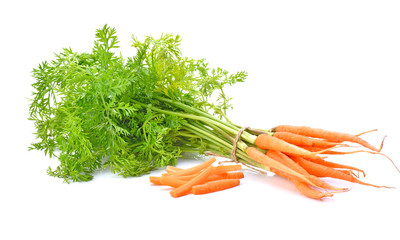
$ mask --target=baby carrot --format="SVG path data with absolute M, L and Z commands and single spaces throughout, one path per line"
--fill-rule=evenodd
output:
M 312 158 L 316 158 L 317 152 L 311 152 L 309 151 L 292 144 L 285 142 L 285 141 L 270 135 L 266 134 L 261 134 L 256 138 L 255 143 L 259 149 L 264 149 L 275 150 L 277 151 L 305 156 Z
M 272 135 L 275 137 L 295 145 L 305 147 L 313 147 L 324 148 L 322 149 L 333 147 L 339 145 L 340 143 L 335 142 L 331 142 L 319 139 L 311 138 L 306 136 L 300 135 L 294 133 L 286 132 L 276 132 Z
M 246 152 L 251 159 L 261 164 L 270 168 L 274 168 L 282 171 L 294 176 L 298 177 L 308 183 L 314 186 L 316 185 L 314 184 L 307 179 L 304 175 L 292 169 L 273 159 L 258 150 L 257 148 L 253 147 L 247 147 Z
M 318 164 L 328 167 L 332 168 L 336 168 L 347 169 L 357 171 L 363 174 L 364 178 L 365 176 L 365 172 L 362 170 L 361 169 L 346 165 L 336 163 L 324 160 L 321 158 L 317 158 L 313 159 L 310 159 L 310 161 L 311 161 Z M 300 156 L 293 156 L 293 158 L 297 158 Z
M 373 151 L 379 152 L 380 150 L 370 144 L 366 141 L 355 135 L 350 134 L 331 131 L 317 128 L 313 128 L 305 126 L 280 125 L 272 129 L 276 132 L 289 132 L 301 135 L 312 137 L 325 139 L 329 141 L 339 142 L 342 141 L 346 141 L 356 143 L 368 148 Z
M 337 188 L 330 185 L 324 181 L 315 176 L 311 175 L 303 168 L 286 155 L 280 152 L 274 151 L 269 150 L 266 155 L 269 156 L 273 159 L 279 162 L 302 174 L 311 182 L 316 186 L 320 188 L 335 190 L 345 190 L 347 189 L 341 188 Z M 302 180 L 294 176 L 292 177 L 296 179 L 302 181 Z
M 192 189 L 193 194 L 197 195 L 201 194 L 205 194 L 219 191 L 231 188 L 240 185 L 240 180 L 238 179 L 221 179 L 223 180 L 218 180 L 205 183 L 206 184 L 197 185 L 193 186 Z

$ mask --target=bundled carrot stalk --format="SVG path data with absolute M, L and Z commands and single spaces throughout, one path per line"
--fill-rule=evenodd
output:
M 150 176 L 150 182 L 157 185 L 165 185 L 175 188 L 169 193 L 173 197 L 180 197 L 192 193 L 196 195 L 210 193 L 220 191 L 240 185 L 240 179 L 244 177 L 243 172 L 237 172 L 242 169 L 240 164 L 221 166 L 214 167 L 212 164 L 217 160 L 214 157 L 205 162 L 188 169 L 182 169 L 171 166 L 167 166 L 166 171 L 161 177 Z

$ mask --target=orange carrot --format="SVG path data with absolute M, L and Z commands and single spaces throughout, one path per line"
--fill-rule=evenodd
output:
M 168 172 L 174 172 L 182 170 L 182 168 L 174 167 L 176 166 L 170 166 L 170 165 L 166 167 L 165 171 Z
M 161 176 L 160 181 L 162 185 L 170 186 L 174 188 L 177 188 L 188 182 L 188 181 L 177 179 L 173 177 L 162 177 Z
M 346 190 L 348 189 L 342 188 L 337 188 L 332 186 L 315 176 L 311 175 L 303 168 L 286 155 L 282 153 L 277 151 L 269 150 L 266 155 L 269 156 L 273 159 L 298 172 L 304 175 L 310 182 L 314 183 L 317 187 L 326 189 L 337 190 Z M 298 177 L 291 177 L 299 181 L 303 181 L 302 180 L 297 178 Z
M 268 156 L 277 161 L 294 170 L 302 174 L 307 175 L 308 175 L 308 172 L 299 165 L 286 155 L 283 153 L 279 151 L 272 150 L 268 150 L 266 154 Z
M 185 175 L 179 176 L 181 175 L 176 176 L 172 175 L 163 175 L 162 178 L 173 178 L 179 180 L 187 181 L 192 179 L 197 176 L 197 175 L 201 172 L 189 175 Z
M 208 160 L 204 162 L 193 167 L 177 171 L 166 173 L 163 174 L 163 176 L 171 176 L 171 175 L 175 176 L 190 175 L 198 172 L 208 167 L 217 160 L 213 157 Z
M 234 165 L 226 165 L 216 166 L 215 168 L 216 174 L 225 173 L 231 171 L 237 171 L 242 169 L 241 165 L 240 164 L 236 164 Z
M 327 192 L 322 192 L 315 189 L 310 188 L 307 184 L 283 172 L 273 168 L 270 170 L 279 176 L 283 177 L 291 181 L 300 192 L 302 194 L 307 197 L 314 199 L 321 199 L 325 197 L 332 197 L 333 195 L 333 193 Z
M 391 188 L 389 187 L 383 186 L 379 186 L 363 182 L 351 175 L 349 175 L 335 169 L 331 168 L 312 162 L 300 157 L 294 157 L 295 161 L 301 166 L 305 169 L 311 174 L 318 177 L 329 177 L 343 180 L 351 182 L 369 186 L 380 187 Z
M 228 172 L 225 176 L 226 179 L 239 179 L 244 178 L 244 173 L 242 172 Z
M 277 151 L 305 156 L 312 158 L 315 158 L 317 154 L 316 152 L 311 152 L 309 151 L 292 144 L 285 142 L 285 141 L 270 135 L 266 134 L 261 134 L 256 138 L 255 143 L 259 149 L 264 149 L 275 150 Z
M 221 180 L 224 179 L 239 179 L 244 178 L 244 176 L 243 172 L 228 172 L 226 173 L 215 174 L 206 179 L 208 180 L 207 181 Z
M 162 178 L 154 176 L 150 176 L 149 178 L 151 183 L 158 185 L 162 185 L 162 184 L 160 180 Z
M 321 158 L 308 159 L 306 158 L 308 160 L 321 165 L 332 168 L 336 168 L 347 169 L 357 171 L 363 174 L 364 178 L 366 176 L 365 172 L 362 170 L 361 169 L 346 165 L 341 164 L 328 161 L 324 160 Z M 292 158 L 296 158 L 299 156 L 294 156 L 293 154 Z
M 231 188 L 240 185 L 240 180 L 238 179 L 221 179 L 223 180 L 218 180 L 205 183 L 206 184 L 197 185 L 193 186 L 192 189 L 193 194 L 197 195 L 201 194 L 205 194 L 223 190 Z
M 304 175 L 290 168 L 275 160 L 264 154 L 256 148 L 254 147 L 248 147 L 246 150 L 247 155 L 253 160 L 269 168 L 274 168 L 294 176 L 298 177 L 307 183 L 314 186 L 316 185 L 314 184 L 307 179 Z
M 189 181 L 169 192 L 172 197 L 180 197 L 185 195 L 189 193 L 194 185 L 202 184 L 205 183 L 208 177 L 214 174 L 216 168 L 211 165 L 210 164 L 207 168 L 198 175 Z
M 289 132 L 297 134 L 316 138 L 320 138 L 335 142 L 347 141 L 359 144 L 373 151 L 379 152 L 380 150 L 370 144 L 366 141 L 355 135 L 350 134 L 331 131 L 326 130 L 317 128 L 313 128 L 305 126 L 280 125 L 272 129 L 276 132 Z
M 324 140 L 312 138 L 305 136 L 292 133 L 288 132 L 274 132 L 273 136 L 280 139 L 292 144 L 299 146 L 306 147 L 315 147 L 322 148 L 324 149 L 333 147 L 338 145 L 342 145 L 342 144 L 335 142 L 331 142 Z

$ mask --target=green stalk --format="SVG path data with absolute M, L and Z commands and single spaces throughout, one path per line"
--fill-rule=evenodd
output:
M 188 111 L 193 113 L 197 113 L 199 115 L 209 118 L 222 124 L 226 125 L 226 126 L 236 130 L 239 130 L 239 128 L 231 123 L 230 122 L 226 122 L 214 117 L 208 113 L 192 107 L 182 103 L 178 101 L 175 101 L 171 99 L 160 97 L 155 97 L 155 98 L 174 105 L 180 108 Z
M 214 141 L 220 144 L 220 145 L 228 147 L 228 148 L 231 147 L 230 144 L 220 138 L 219 138 L 214 134 L 209 133 L 203 129 L 201 129 L 191 124 L 188 123 L 184 125 L 189 128 L 188 129 L 193 131 L 194 133 L 198 134 L 202 137 L 207 138 L 210 142 Z
M 174 105 L 180 108 L 207 118 L 213 121 L 226 126 L 227 127 L 234 130 L 237 133 L 233 135 L 235 135 L 239 132 L 240 128 L 236 125 L 230 122 L 223 121 L 215 117 L 208 113 L 192 107 L 182 103 L 178 101 L 174 101 L 174 100 L 161 97 L 155 97 L 155 98 Z M 248 142 L 254 144 L 255 138 L 255 136 L 249 133 L 245 132 L 243 132 L 241 136 L 245 139 L 249 140 L 250 139 L 254 139 Z
M 239 130 L 235 127 L 234 128 L 227 126 L 227 125 L 215 120 L 208 118 L 210 117 L 205 117 L 192 114 L 171 111 L 162 109 L 149 105 L 133 100 L 131 100 L 135 103 L 144 107 L 147 107 L 155 111 L 166 114 L 170 115 L 174 115 L 180 117 L 190 119 L 201 121 L 207 124 L 213 124 L 217 126 L 234 135 L 236 135 L 237 134 Z M 243 139 L 250 143 L 254 144 L 255 142 L 256 136 L 253 135 L 246 132 L 243 132 L 241 136 Z

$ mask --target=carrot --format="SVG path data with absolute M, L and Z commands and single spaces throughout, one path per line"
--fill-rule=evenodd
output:
M 307 179 L 304 175 L 292 169 L 273 159 L 259 151 L 257 148 L 253 147 L 248 147 L 246 150 L 247 155 L 253 160 L 261 164 L 270 168 L 274 168 L 294 176 L 298 177 L 311 185 L 315 186 L 315 184 L 314 184 Z
M 238 179 L 221 179 L 223 180 L 218 180 L 205 183 L 206 184 L 197 185 L 193 186 L 192 189 L 193 194 L 197 195 L 201 194 L 205 194 L 223 190 L 231 188 L 240 185 L 240 180 Z
M 328 161 L 324 160 L 321 158 L 316 158 L 314 159 L 308 159 L 308 160 L 321 165 L 332 168 L 336 168 L 347 169 L 357 171 L 363 174 L 364 178 L 366 176 L 365 172 L 362 170 L 361 169 L 346 165 L 341 164 Z M 297 156 L 293 156 L 293 158 L 299 157 Z
M 170 175 L 163 175 L 162 178 L 173 178 L 179 180 L 187 181 L 192 179 L 197 176 L 200 172 L 199 173 L 195 173 L 195 174 L 178 176 Z
M 207 181 L 221 180 L 224 179 L 239 179 L 244 178 L 244 176 L 243 172 L 228 172 L 226 173 L 215 174 L 206 179 L 208 180 Z
M 160 182 L 161 178 L 162 177 L 150 176 L 149 178 L 151 183 L 158 185 L 162 185 L 161 180 Z
M 292 169 L 302 174 L 307 175 L 308 175 L 308 172 L 282 152 L 277 151 L 273 150 L 268 150 L 266 154 L 268 156 L 275 160 Z
M 234 171 L 241 170 L 242 168 L 240 164 L 236 164 L 234 165 L 226 165 L 216 166 L 215 169 L 216 174 L 225 173 L 230 171 Z
M 217 160 L 215 159 L 217 158 L 213 157 L 208 160 L 204 162 L 193 167 L 177 171 L 165 173 L 164 172 L 163 176 L 171 176 L 171 175 L 175 176 L 190 175 L 198 172 L 208 167 Z
M 331 142 L 324 140 L 312 138 L 305 136 L 292 133 L 288 132 L 274 132 L 273 136 L 280 139 L 292 144 L 299 146 L 324 148 L 324 149 L 332 147 L 339 145 L 343 145 L 342 144 L 335 142 Z
M 244 178 L 244 173 L 242 172 L 228 172 L 225 176 L 226 179 L 239 179 Z
M 312 162 L 300 157 L 294 157 L 295 161 L 301 166 L 305 169 L 311 174 L 318 177 L 329 177 L 343 180 L 351 182 L 380 188 L 380 187 L 391 188 L 389 187 L 383 186 L 379 186 L 363 182 L 352 176 L 332 168 L 327 167 L 316 163 Z
M 310 188 L 307 184 L 283 172 L 273 168 L 271 168 L 271 171 L 279 176 L 283 177 L 291 181 L 299 191 L 302 194 L 307 197 L 314 199 L 321 199 L 325 197 L 332 197 L 333 195 L 333 193 L 327 192 L 322 192 L 315 189 Z
M 277 151 L 269 150 L 266 155 L 271 157 L 273 159 L 298 172 L 304 175 L 310 182 L 314 183 L 317 187 L 326 189 L 337 190 L 346 190 L 348 189 L 342 188 L 337 188 L 332 186 L 315 176 L 311 175 L 303 168 L 286 155 L 282 153 Z M 298 181 L 303 181 L 293 176 L 292 178 L 296 179 Z
M 210 164 L 207 168 L 198 175 L 189 181 L 186 182 L 182 185 L 171 191 L 170 190 L 170 195 L 173 197 L 180 197 L 185 195 L 189 193 L 194 185 L 202 184 L 205 183 L 208 177 L 214 174 L 216 168 L 211 165 Z
M 177 188 L 188 182 L 188 181 L 177 179 L 173 177 L 162 177 L 161 176 L 160 181 L 162 185 L 170 186 L 174 188 Z
M 305 126 L 280 125 L 274 128 L 273 131 L 278 132 L 289 132 L 297 134 L 316 138 L 320 138 L 335 142 L 347 141 L 359 144 L 375 152 L 379 152 L 380 150 L 370 144 L 366 141 L 355 135 L 350 134 L 331 131 L 326 130 L 317 128 L 313 128 Z
M 165 171 L 168 172 L 174 172 L 179 171 L 184 169 L 173 166 L 170 166 L 170 165 L 166 167 Z
M 285 141 L 270 135 L 266 134 L 261 134 L 256 138 L 255 143 L 259 149 L 264 149 L 275 150 L 277 151 L 305 156 L 312 158 L 316 158 L 317 152 L 311 152 L 309 151 L 292 144 L 285 142 Z

